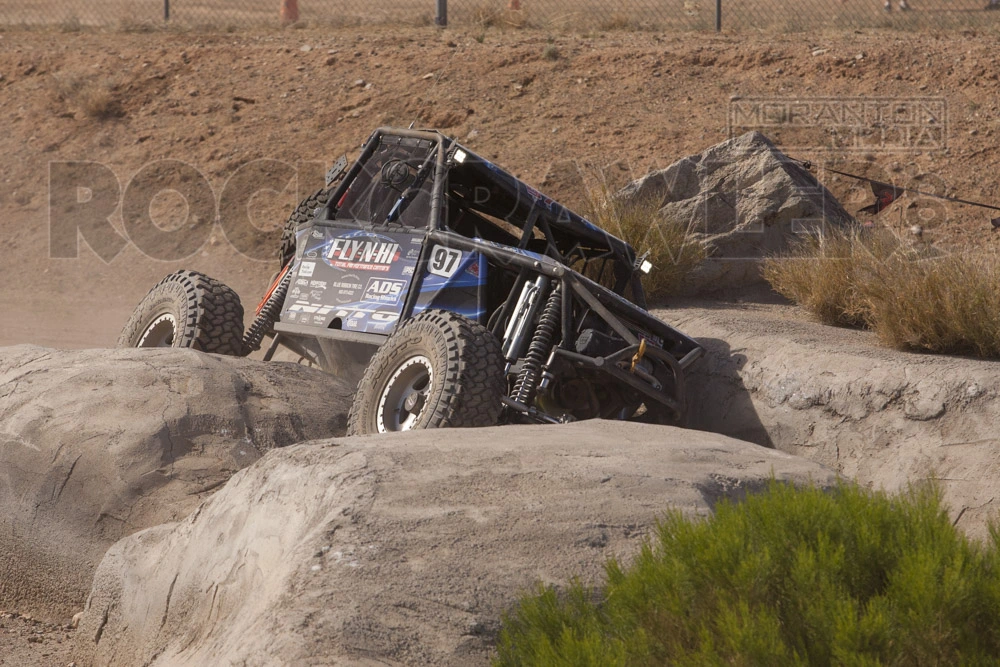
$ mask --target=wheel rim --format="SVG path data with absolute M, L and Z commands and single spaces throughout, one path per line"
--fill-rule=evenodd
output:
M 433 380 L 433 370 L 430 360 L 423 356 L 415 356 L 408 359 L 400 365 L 390 378 L 382 392 L 379 400 L 376 418 L 378 433 L 410 430 L 418 422 L 427 402 Z
M 136 347 L 142 348 L 161 347 L 172 347 L 175 338 L 177 327 L 177 323 L 175 317 L 171 314 L 163 314 L 153 320 L 142 334 Z

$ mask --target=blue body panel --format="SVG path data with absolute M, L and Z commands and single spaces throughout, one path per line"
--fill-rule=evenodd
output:
M 419 259 L 425 242 L 423 230 L 408 231 L 395 229 L 387 232 L 315 226 L 299 230 L 296 240 L 297 253 L 290 285 L 280 317 L 281 321 L 320 328 L 389 335 L 395 328 L 413 285 Z M 479 322 L 484 317 L 481 293 L 486 281 L 487 264 L 482 254 L 435 245 L 430 248 L 413 314 L 429 308 L 438 308 L 458 313 Z

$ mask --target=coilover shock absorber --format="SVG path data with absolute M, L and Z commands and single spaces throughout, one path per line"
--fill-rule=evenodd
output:
M 529 405 L 534 398 L 540 380 L 542 367 L 550 353 L 555 335 L 559 328 L 560 322 L 562 298 L 561 285 L 557 285 L 550 295 L 547 301 L 524 359 L 523 365 L 514 386 L 511 396 L 513 400 L 523 405 Z
M 255 319 L 246 333 L 243 342 L 243 352 L 244 356 L 260 349 L 261 343 L 264 337 L 273 327 L 279 316 L 281 307 L 283 303 L 290 284 L 291 276 L 290 265 L 285 268 L 272 286 L 270 292 L 261 303 L 257 310 Z

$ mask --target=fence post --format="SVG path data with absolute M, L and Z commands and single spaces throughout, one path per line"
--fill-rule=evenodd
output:
M 716 5 L 715 26 L 716 32 L 721 32 L 722 26 L 722 0 L 716 0 Z
M 436 5 L 436 9 L 435 24 L 442 27 L 447 26 L 448 19 L 447 16 L 447 0 L 437 0 Z
M 281 22 L 285 24 L 293 23 L 299 21 L 299 14 L 297 4 L 297 0 L 281 0 L 279 13 Z
M 164 21 L 169 23 L 170 17 L 170 0 L 164 0 Z

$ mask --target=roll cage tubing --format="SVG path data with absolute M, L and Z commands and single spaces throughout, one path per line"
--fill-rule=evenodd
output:
M 327 205 L 328 213 L 336 208 L 361 171 L 378 148 L 382 139 L 387 136 L 427 141 L 436 144 L 436 149 L 429 219 L 427 229 L 431 231 L 448 231 L 442 220 L 442 211 L 449 171 L 459 163 L 449 162 L 459 150 L 466 155 L 462 165 L 486 182 L 496 186 L 512 201 L 511 211 L 506 217 L 492 213 L 475 202 L 469 202 L 468 208 L 501 218 L 521 230 L 521 238 L 515 247 L 526 250 L 537 228 L 545 239 L 547 255 L 564 264 L 570 264 L 576 259 L 587 261 L 614 259 L 619 269 L 613 291 L 620 293 L 631 286 L 633 300 L 643 308 L 647 305 L 639 274 L 635 269 L 636 252 L 630 245 L 598 227 L 578 214 L 532 188 L 498 166 L 437 131 L 400 129 L 384 127 L 375 130 L 363 146 L 360 155 L 338 184 Z M 407 204 L 403 193 L 391 211 L 398 217 L 401 206 Z M 565 244 L 574 246 L 564 253 L 556 236 L 562 236 Z M 516 219 L 524 219 L 517 225 Z
M 338 184 L 327 204 L 325 220 L 317 218 L 313 224 L 335 224 L 333 212 L 386 136 L 429 141 L 435 144 L 435 150 L 420 167 L 425 170 L 428 160 L 434 159 L 434 177 L 431 194 L 430 219 L 423 233 L 427 240 L 449 247 L 480 253 L 502 265 L 518 271 L 518 276 L 492 329 L 499 336 L 521 289 L 530 274 L 540 274 L 561 282 L 563 290 L 561 341 L 555 354 L 582 366 L 605 372 L 679 414 L 684 403 L 683 372 L 704 353 L 699 343 L 647 313 L 639 273 L 634 268 L 635 252 L 628 244 L 605 232 L 570 210 L 532 190 L 513 176 L 438 132 L 378 128 L 364 145 L 360 155 Z M 521 226 L 522 235 L 516 247 L 459 235 L 442 224 L 441 213 L 449 162 L 458 150 L 466 152 L 466 161 L 471 160 L 490 171 L 489 182 L 507 186 L 507 195 L 515 197 L 516 211 L 522 202 L 531 202 Z M 552 225 L 577 244 L 567 255 L 577 253 L 586 261 L 588 257 L 579 243 L 585 241 L 607 248 L 599 251 L 626 264 L 630 270 L 625 282 L 618 280 L 614 291 L 589 279 L 567 265 L 567 259 L 558 247 Z M 586 356 L 572 351 L 576 333 L 571 313 L 574 300 L 606 322 L 628 345 L 608 358 Z M 675 396 L 671 397 L 617 367 L 616 363 L 637 353 L 642 342 L 633 329 L 646 330 L 663 340 L 663 350 L 644 346 L 646 352 L 665 364 L 675 379 Z M 413 281 L 400 315 L 401 321 L 411 318 L 433 243 L 424 243 L 418 258 Z M 537 225 L 546 241 L 546 255 L 525 252 Z M 310 331 L 304 328 L 301 333 L 346 340 L 345 332 Z M 353 334 L 350 339 L 379 344 L 384 337 L 373 334 Z M 638 305 L 619 295 L 627 283 L 631 284 Z M 408 195 L 404 190 L 392 209 L 396 218 Z M 279 325 L 291 333 L 300 333 L 296 325 Z M 393 223 L 370 223 L 368 228 Z

